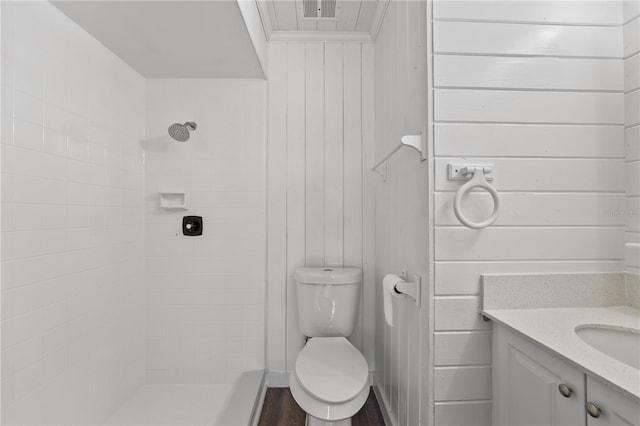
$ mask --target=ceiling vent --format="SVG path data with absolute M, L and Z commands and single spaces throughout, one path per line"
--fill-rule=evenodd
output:
M 335 18 L 336 14 L 336 0 L 321 0 L 321 6 L 320 10 L 321 14 L 320 18 Z
M 305 0 L 303 1 L 304 13 L 304 17 L 307 18 L 316 18 L 318 15 L 318 1 L 316 0 Z
M 326 19 L 334 19 L 336 15 L 336 0 L 303 0 L 304 18 Z

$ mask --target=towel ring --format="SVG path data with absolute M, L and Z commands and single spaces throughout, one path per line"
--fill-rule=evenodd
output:
M 455 195 L 453 204 L 454 212 L 459 221 L 466 226 L 473 229 L 482 229 L 491 225 L 498 219 L 500 203 L 498 192 L 492 185 L 488 183 L 484 176 L 485 172 L 484 168 L 469 167 L 462 171 L 461 172 L 465 174 L 472 174 L 472 177 L 458 189 Z M 486 190 L 492 197 L 494 204 L 493 212 L 489 218 L 481 222 L 473 222 L 467 219 L 462 213 L 460 207 L 462 196 L 474 188 L 481 188 Z

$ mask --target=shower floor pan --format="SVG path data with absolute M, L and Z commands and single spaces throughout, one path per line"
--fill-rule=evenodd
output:
M 128 400 L 124 402 L 104 424 L 113 426 L 118 425 L 241 425 L 252 424 L 257 411 L 263 383 L 263 371 L 244 373 L 236 384 L 205 385 L 149 384 L 141 386 Z

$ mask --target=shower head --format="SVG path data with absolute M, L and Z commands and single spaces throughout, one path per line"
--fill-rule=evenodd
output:
M 168 131 L 169 135 L 175 140 L 181 142 L 185 142 L 189 140 L 190 136 L 189 131 L 195 131 L 198 125 L 194 122 L 187 122 L 183 124 L 175 123 L 169 126 Z

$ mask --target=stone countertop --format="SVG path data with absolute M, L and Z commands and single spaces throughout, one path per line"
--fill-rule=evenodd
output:
M 597 378 L 636 401 L 640 401 L 640 371 L 601 352 L 583 341 L 574 331 L 577 326 L 590 324 L 605 325 L 635 329 L 640 329 L 640 310 L 629 307 L 564 307 L 558 308 L 511 309 L 485 309 L 482 313 L 496 322 L 513 330 L 534 342 L 554 352 L 559 356 L 575 366 L 580 370 Z

